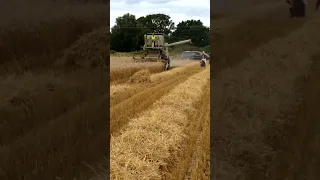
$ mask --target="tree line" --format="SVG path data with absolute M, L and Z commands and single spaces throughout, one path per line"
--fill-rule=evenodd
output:
M 204 26 L 200 20 L 188 20 L 180 22 L 176 27 L 175 24 L 172 20 L 170 16 L 163 14 L 152 14 L 145 16 L 136 19 L 135 15 L 134 15 L 128 13 L 116 18 L 116 24 L 111 28 L 110 41 L 110 49 L 119 52 L 128 52 L 140 50 L 144 43 L 144 34 L 153 32 L 162 33 L 165 35 L 165 39 L 167 43 L 175 42 L 180 40 L 191 39 L 194 46 L 203 47 L 210 45 L 210 31 L 209 27 Z

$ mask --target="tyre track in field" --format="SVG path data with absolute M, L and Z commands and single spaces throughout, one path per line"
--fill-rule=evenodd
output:
M 210 80 L 202 89 L 202 94 L 196 102 L 192 106 L 196 109 L 188 114 L 188 120 L 189 122 L 185 130 L 186 138 L 185 136 L 184 142 L 181 146 L 179 151 L 172 157 L 174 158 L 167 161 L 168 166 L 163 169 L 163 179 L 172 180 L 178 179 L 181 180 L 183 179 L 188 180 L 198 179 L 200 180 L 209 179 L 210 170 L 207 165 L 208 163 L 203 160 L 209 158 L 210 140 L 210 135 L 209 131 L 203 132 L 204 126 L 208 126 L 207 129 L 209 128 L 210 120 Z M 208 141 L 204 141 L 206 137 Z M 201 168 L 194 168 L 199 167 Z
M 198 111 L 196 114 L 194 119 L 198 119 L 199 126 L 197 130 L 198 134 L 197 137 L 193 151 L 191 155 L 191 160 L 188 167 L 185 180 L 191 180 L 195 178 L 200 180 L 201 179 L 210 179 L 210 174 L 205 171 L 209 169 L 194 168 L 199 165 L 199 160 L 201 163 L 201 157 L 203 157 L 200 151 L 202 150 L 203 152 L 202 146 L 205 146 L 204 145 L 200 143 L 203 142 L 203 138 L 206 136 L 208 137 L 211 135 L 205 135 L 203 131 L 205 125 L 207 125 L 206 121 L 210 121 L 210 84 L 209 84 L 204 88 L 204 92 L 205 92 L 202 96 L 201 100 L 198 101 Z M 207 146 L 209 147 L 210 145 L 208 142 Z M 201 173 L 201 177 L 199 176 Z
M 203 69 L 197 66 L 197 67 L 188 68 L 187 70 L 177 75 L 166 81 L 161 82 L 153 87 L 145 89 L 145 90 L 126 99 L 116 104 L 110 108 L 110 134 L 114 135 L 119 132 L 120 129 L 127 123 L 129 119 L 134 118 L 137 114 L 141 113 L 147 109 L 156 101 L 171 90 L 177 85 L 187 80 L 190 76 L 203 70 Z

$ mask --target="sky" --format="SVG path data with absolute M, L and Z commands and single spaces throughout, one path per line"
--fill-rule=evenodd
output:
M 201 20 L 205 26 L 210 27 L 210 0 L 110 0 L 110 28 L 114 26 L 116 18 L 123 15 L 127 13 L 135 15 L 137 20 L 140 16 L 145 16 L 149 14 L 156 14 L 160 13 L 165 14 L 170 16 L 172 21 L 177 25 L 179 22 L 193 19 L 196 20 Z

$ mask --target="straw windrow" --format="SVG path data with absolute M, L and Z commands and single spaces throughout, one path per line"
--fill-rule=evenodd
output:
M 110 105 L 112 108 L 112 106 L 121 102 L 124 100 L 129 98 L 151 86 L 154 86 L 159 84 L 177 77 L 183 75 L 183 73 L 190 72 L 190 69 L 196 67 L 195 65 L 198 63 L 191 63 L 182 67 L 178 67 L 173 69 L 169 71 L 164 71 L 159 73 L 151 74 L 150 77 L 152 85 L 147 83 L 141 84 L 132 84 L 128 83 L 116 84 L 110 86 Z
M 177 86 L 169 93 L 153 105 L 151 109 L 146 111 L 139 117 L 130 121 L 126 128 L 122 130 L 120 135 L 116 137 L 112 137 L 111 142 L 110 161 L 111 159 L 111 179 L 161 179 L 163 175 L 161 171 L 170 161 L 171 155 L 178 151 L 185 135 L 184 130 L 185 127 L 188 123 L 188 113 L 195 111 L 193 105 L 202 94 L 202 88 L 209 80 L 209 69 L 206 69 L 192 76 L 185 82 Z

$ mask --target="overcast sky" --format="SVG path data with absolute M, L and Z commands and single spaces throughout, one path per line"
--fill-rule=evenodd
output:
M 173 22 L 174 22 L 176 26 L 179 22 L 193 19 L 196 20 L 201 20 L 205 26 L 210 27 L 210 0 L 110 0 L 110 27 L 114 27 L 116 18 L 125 14 L 125 13 L 129 13 L 134 15 L 138 18 L 150 14 L 155 14 L 160 13 L 165 14 L 170 16 Z

